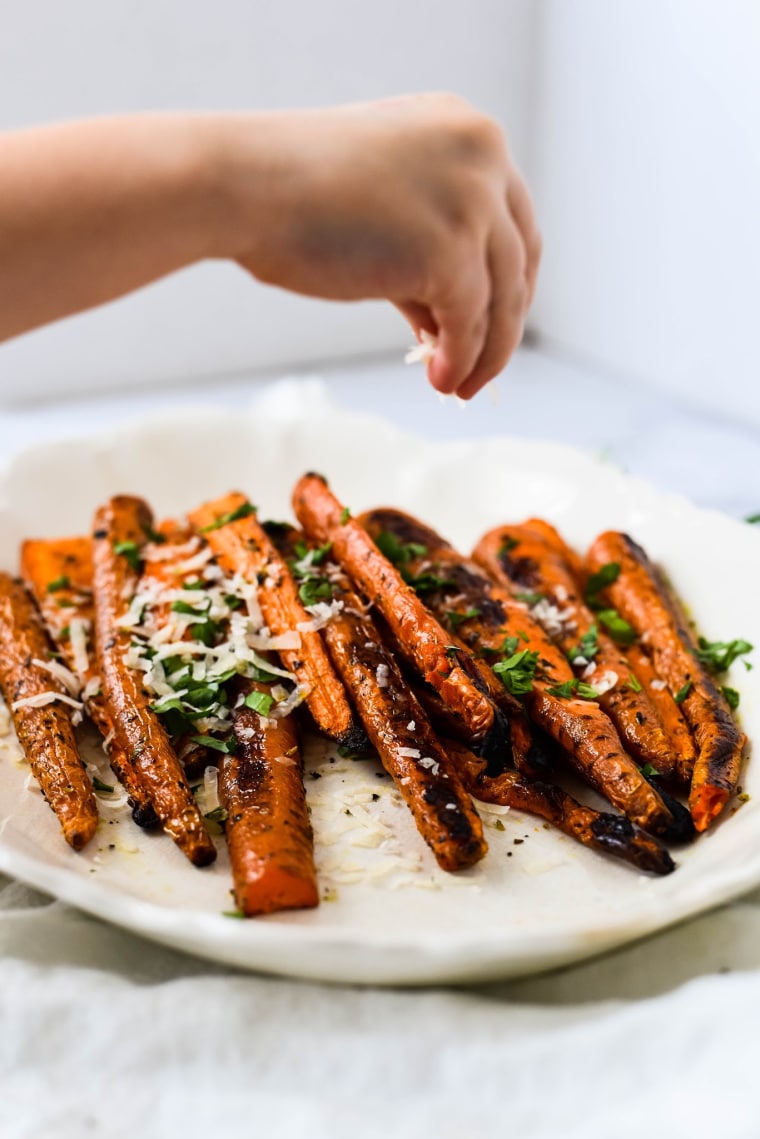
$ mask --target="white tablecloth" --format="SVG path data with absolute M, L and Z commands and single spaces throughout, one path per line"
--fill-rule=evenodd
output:
M 614 954 L 550 976 L 459 990 L 389 991 L 315 985 L 237 973 L 159 948 L 0 877 L 0 1138 L 176 1137 L 204 1134 L 314 1138 L 491 1139 L 494 1135 L 564 1139 L 758 1137 L 760 1128 L 760 893 Z M 388 365 L 335 373 L 330 384 L 348 404 L 394 411 L 411 428 L 438 435 L 506 431 L 559 438 L 609 452 L 615 460 L 671 489 L 688 490 L 698 501 L 740 513 L 760 509 L 760 437 L 644 392 L 618 392 L 613 415 L 605 382 L 525 354 L 505 384 L 510 392 L 499 410 L 484 402 L 464 412 L 432 403 L 419 379 Z M 0 420 L 0 449 L 8 453 L 29 439 L 116 421 L 126 413 L 179 398 L 163 395 L 13 412 Z M 243 400 L 250 389 L 229 383 L 195 398 Z M 535 407 L 551 410 L 536 422 Z

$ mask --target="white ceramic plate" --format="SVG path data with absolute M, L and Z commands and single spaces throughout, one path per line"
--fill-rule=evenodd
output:
M 324 900 L 317 910 L 241 922 L 223 914 L 233 908 L 225 851 L 212 869 L 194 870 L 165 836 L 149 836 L 134 826 L 125 807 L 103 804 L 104 821 L 89 848 L 77 855 L 67 848 L 12 739 L 0 740 L 0 869 L 107 920 L 169 945 L 238 966 L 314 979 L 374 983 L 431 983 L 515 976 L 572 962 L 654 931 L 760 885 L 760 766 L 750 763 L 743 783 L 752 799 L 687 851 L 678 852 L 679 870 L 659 881 L 595 854 L 520 813 L 483 809 L 491 851 L 479 867 L 454 877 L 438 870 L 387 777 L 373 763 L 345 761 L 318 740 L 307 749 L 307 779 Z M 0 565 L 15 569 L 19 539 L 87 531 L 95 504 L 114 492 L 145 494 L 160 517 L 235 487 L 247 490 L 265 518 L 289 516 L 289 490 L 300 473 L 313 468 L 328 475 L 337 493 L 354 511 L 388 502 L 417 513 L 466 550 L 486 527 L 536 514 L 553 521 L 581 550 L 603 528 L 626 528 L 664 565 L 709 639 L 743 637 L 760 646 L 760 610 L 750 604 L 760 579 L 760 541 L 753 529 L 655 490 L 569 448 L 508 438 L 432 445 L 408 436 L 388 423 L 334 409 L 315 386 L 289 383 L 272 390 L 250 413 L 204 409 L 154 417 L 107 436 L 29 449 L 0 476 Z M 727 681 L 742 692 L 742 720 L 750 737 L 760 738 L 760 668 L 749 673 L 739 663 Z

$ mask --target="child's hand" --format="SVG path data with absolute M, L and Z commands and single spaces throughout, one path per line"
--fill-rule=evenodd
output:
M 224 250 L 262 281 L 308 295 L 344 300 L 387 297 L 403 312 L 418 335 L 423 328 L 438 335 L 439 348 L 427 368 L 431 384 L 440 391 L 469 398 L 503 368 L 521 338 L 525 316 L 534 292 L 541 245 L 527 188 L 511 162 L 501 129 L 454 95 L 428 95 L 335 109 L 230 118 L 221 135 L 222 192 L 226 196 Z

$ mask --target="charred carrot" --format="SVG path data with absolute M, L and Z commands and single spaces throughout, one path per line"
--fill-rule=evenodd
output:
M 446 741 L 445 745 L 451 758 L 457 762 L 460 773 L 471 794 L 481 801 L 507 806 L 539 817 L 585 846 L 623 860 L 640 870 L 660 875 L 668 874 L 676 868 L 672 858 L 656 839 L 635 827 L 625 817 L 607 812 L 600 812 L 581 804 L 556 785 L 529 779 L 515 772 L 506 771 L 495 777 L 487 776 L 484 763 L 459 743 Z
M 115 744 L 139 774 L 163 828 L 193 864 L 203 867 L 215 859 L 216 851 L 168 737 L 154 712 L 137 673 L 125 664 L 124 656 L 130 645 L 130 632 L 119 623 L 135 591 L 139 577 L 140 554 L 147 535 L 152 529 L 153 519 L 147 504 L 135 497 L 119 496 L 113 498 L 96 512 L 93 531 L 95 618 L 97 660 L 102 679 L 106 710 L 113 725 Z
M 230 574 L 238 574 L 250 582 L 260 581 L 259 602 L 264 619 L 274 638 L 295 637 L 296 646 L 276 648 L 284 667 L 292 672 L 300 683 L 307 686 L 306 703 L 318 729 L 345 746 L 355 746 L 358 738 L 357 726 L 343 686 L 336 675 L 317 631 L 312 629 L 313 618 L 300 599 L 298 588 L 287 566 L 255 516 L 255 511 L 244 495 L 232 493 L 201 506 L 189 515 L 191 523 L 206 539 L 223 569 Z
M 665 778 L 673 777 L 676 769 L 676 753 L 666 735 L 647 691 L 632 679 L 629 662 L 604 629 L 599 617 L 586 606 L 572 567 L 575 556 L 552 527 L 540 528 L 536 519 L 521 525 L 500 526 L 483 535 L 473 551 L 473 558 L 497 582 L 507 588 L 528 607 L 532 617 L 540 623 L 559 646 L 582 679 L 598 692 L 598 702 L 615 726 L 626 749 L 643 764 L 650 764 Z
M 349 692 L 368 736 L 414 817 L 417 828 L 444 870 L 455 871 L 472 865 L 487 853 L 481 822 L 456 771 L 440 743 L 424 711 L 411 690 L 344 572 L 331 565 L 329 577 L 310 562 L 312 581 L 327 583 L 331 595 L 341 606 L 321 631 L 334 665 Z M 275 539 L 285 554 L 293 554 L 297 533 L 281 531 Z M 299 562 L 303 566 L 309 559 L 308 552 Z
M 51 648 L 38 613 L 23 586 L 6 574 L 0 572 L 0 689 L 9 708 L 21 746 L 48 803 L 58 818 L 66 840 L 75 850 L 80 850 L 93 836 L 97 827 L 98 817 L 94 794 L 78 751 L 71 718 L 71 706 L 80 707 L 46 666 L 51 658 Z
M 125 789 L 135 822 L 142 827 L 156 826 L 158 821 L 146 790 L 138 774 L 115 744 L 112 727 L 102 695 L 102 685 L 95 658 L 93 634 L 93 572 L 91 539 L 83 536 L 65 539 L 24 541 L 21 551 L 21 573 L 40 610 L 46 628 L 65 664 L 78 679 L 82 690 L 81 697 L 88 715 L 102 736 L 112 770 Z
M 469 654 L 463 648 L 455 658 L 449 651 L 451 639 L 390 562 L 380 551 L 365 530 L 354 520 L 330 491 L 323 477 L 308 473 L 297 482 L 293 495 L 293 503 L 296 516 L 310 540 L 317 544 L 331 542 L 333 556 L 344 568 L 359 591 L 382 615 L 399 646 L 427 682 L 433 686 L 447 705 L 462 718 L 473 738 L 480 739 L 486 736 L 494 721 L 495 705 L 467 670 Z
M 656 672 L 667 683 L 672 695 L 679 697 L 680 706 L 692 730 L 698 751 L 691 784 L 689 804 L 696 829 L 702 832 L 720 814 L 736 789 L 740 775 L 745 738 L 733 720 L 729 706 L 704 665 L 699 661 L 691 635 L 644 550 L 625 534 L 610 531 L 599 536 L 592 545 L 587 558 L 589 570 L 595 574 L 607 566 L 619 567 L 605 592 L 618 613 L 633 627 L 646 651 L 651 654 Z
M 494 671 L 514 695 L 521 695 L 532 718 L 558 743 L 580 774 L 634 823 L 653 833 L 680 839 L 686 819 L 678 819 L 622 747 L 615 728 L 595 700 L 595 690 L 581 688 L 564 655 L 536 622 L 532 621 L 525 606 L 504 589 L 493 583 L 476 563 L 459 555 L 447 542 L 428 527 L 395 510 L 380 509 L 361 516 L 361 522 L 377 540 L 390 549 L 395 541 L 409 579 L 423 585 L 427 605 L 471 648 L 486 656 Z
M 233 729 L 236 745 L 234 754 L 225 754 L 220 761 L 218 786 L 220 803 L 226 812 L 225 836 L 229 849 L 236 905 L 247 916 L 318 906 L 319 898 L 313 851 L 313 838 L 307 811 L 302 774 L 302 762 L 293 717 L 270 719 L 244 704 L 233 715 Z M 270 699 L 268 684 L 246 681 L 239 691 L 244 695 L 258 692 L 265 702 Z
M 697 754 L 694 740 L 688 725 L 679 707 L 664 681 L 659 678 L 649 657 L 639 645 L 633 644 L 625 652 L 630 663 L 632 674 L 647 693 L 656 711 L 676 758 L 676 774 L 680 781 L 688 785 L 692 777 Z

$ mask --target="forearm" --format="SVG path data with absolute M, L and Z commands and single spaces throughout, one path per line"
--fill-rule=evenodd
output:
M 0 340 L 77 311 L 105 302 L 202 258 L 221 255 L 224 203 L 215 160 L 218 132 L 213 116 L 159 115 L 95 120 L 0 135 Z

